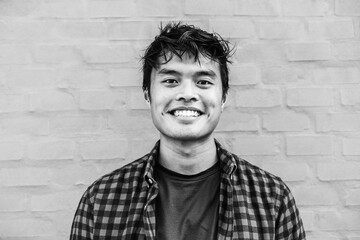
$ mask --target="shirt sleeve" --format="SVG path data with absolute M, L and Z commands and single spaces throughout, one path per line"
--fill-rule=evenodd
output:
M 93 205 L 91 204 L 88 192 L 87 190 L 82 197 L 79 204 L 74 217 L 71 230 L 70 239 L 71 240 L 92 240 L 93 238 L 93 228 L 94 224 L 93 215 Z
M 298 208 L 296 206 L 294 198 L 291 193 L 289 189 L 285 186 L 284 196 L 280 204 L 277 218 L 276 223 L 276 240 L 305 240 L 306 238 L 301 217 L 300 216 Z

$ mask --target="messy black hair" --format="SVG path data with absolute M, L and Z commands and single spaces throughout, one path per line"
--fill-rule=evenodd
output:
M 153 69 L 157 69 L 160 65 L 169 62 L 172 58 L 175 55 L 181 59 L 184 54 L 189 54 L 194 57 L 195 61 L 199 61 L 200 54 L 219 63 L 222 84 L 223 98 L 225 99 L 229 86 L 229 74 L 228 63 L 231 63 L 230 58 L 232 50 L 229 46 L 229 42 L 216 33 L 209 33 L 192 25 L 189 25 L 179 22 L 177 23 L 169 23 L 164 27 L 160 26 L 160 33 L 148 47 L 145 51 L 143 58 L 142 56 L 143 66 L 142 68 L 143 72 L 143 91 L 147 91 L 150 95 L 151 77 L 151 73 Z M 160 58 L 164 60 L 163 62 L 158 61 Z

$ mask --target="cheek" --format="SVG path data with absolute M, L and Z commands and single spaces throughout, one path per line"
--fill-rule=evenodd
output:
M 169 107 L 171 103 L 171 99 L 170 97 L 163 94 L 159 95 L 158 93 L 158 95 L 154 95 L 152 96 L 151 107 L 152 111 L 159 112 L 166 112 Z

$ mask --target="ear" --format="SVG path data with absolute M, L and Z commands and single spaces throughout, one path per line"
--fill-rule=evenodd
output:
M 144 90 L 143 94 L 144 92 L 144 97 L 148 105 L 150 105 L 150 96 L 148 90 Z
M 223 111 L 225 106 L 226 100 L 227 100 L 226 96 L 227 95 L 223 96 L 221 107 L 221 111 Z

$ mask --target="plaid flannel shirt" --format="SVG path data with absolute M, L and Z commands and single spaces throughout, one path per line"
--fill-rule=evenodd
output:
M 233 239 L 251 240 L 255 239 L 278 240 L 305 240 L 305 234 L 295 201 L 288 188 L 281 179 L 266 172 L 222 148 L 219 143 L 215 140 L 220 161 L 221 171 L 219 216 L 218 225 L 218 240 Z M 86 191 L 81 199 L 73 221 L 70 239 L 74 240 L 107 239 L 156 239 L 155 199 L 159 192 L 158 186 L 153 176 L 153 170 L 157 158 L 159 146 L 159 141 L 150 153 L 139 159 L 111 173 L 104 176 L 92 184 Z

